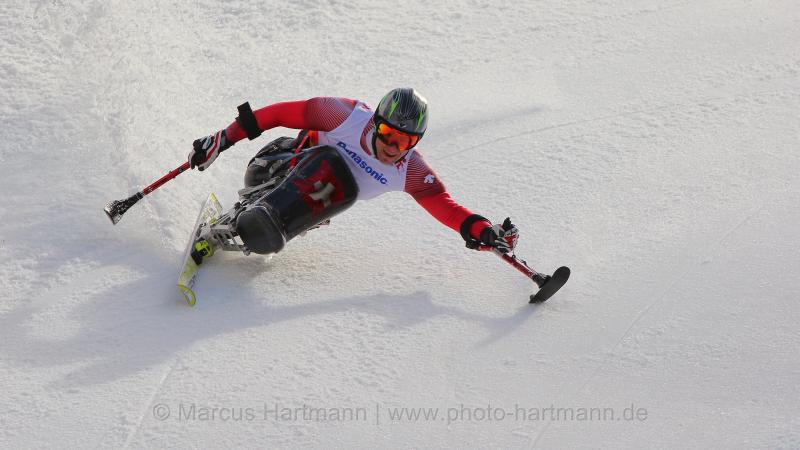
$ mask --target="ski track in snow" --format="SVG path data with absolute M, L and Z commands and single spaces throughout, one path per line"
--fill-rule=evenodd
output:
M 708 254 L 715 252 L 728 237 L 761 212 L 764 207 L 763 205 L 756 210 L 748 214 L 741 220 L 724 234 L 716 243 L 705 251 L 701 252 L 701 256 L 695 259 L 694 263 L 688 264 L 686 269 L 651 303 L 638 314 L 629 324 L 620 337 L 608 351 L 605 358 L 598 365 L 580 386 L 572 391 L 574 395 L 580 392 L 590 383 L 594 380 L 610 360 L 611 358 L 615 357 L 615 353 L 618 348 L 625 340 L 640 321 L 644 317 L 656 306 L 661 304 L 678 283 L 685 279 L 687 274 L 692 270 L 698 267 Z M 534 449 L 545 434 L 552 422 L 548 421 L 536 435 L 532 443 L 530 448 Z M 574 402 L 564 402 L 561 391 L 555 396 L 560 400 L 556 403 L 563 404 L 574 404 Z
M 773 94 L 781 94 L 788 91 L 783 90 L 775 91 L 774 89 L 764 90 L 764 91 L 741 95 L 720 96 L 710 97 L 689 102 L 684 102 L 668 105 L 622 112 L 614 114 L 599 116 L 556 124 L 514 134 L 504 135 L 490 140 L 484 141 L 454 152 L 429 158 L 434 161 L 439 161 L 449 159 L 456 156 L 462 156 L 464 154 L 477 149 L 485 149 L 499 142 L 511 140 L 548 131 L 605 121 L 625 117 L 631 117 L 641 114 L 666 111 L 674 111 L 681 108 L 694 107 L 720 100 L 726 100 L 744 98 L 750 98 Z
M 158 395 L 166 381 L 173 372 L 178 362 L 178 357 L 176 356 L 173 361 L 165 371 L 154 387 L 152 395 L 146 403 L 138 420 L 135 427 L 129 433 L 122 448 L 126 449 L 130 447 L 132 441 L 138 434 L 149 412 L 152 413 Z

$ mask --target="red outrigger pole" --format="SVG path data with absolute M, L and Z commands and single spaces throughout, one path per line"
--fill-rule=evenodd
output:
M 167 173 L 161 178 L 145 188 L 142 191 L 138 192 L 123 200 L 115 200 L 108 203 L 104 209 L 105 212 L 114 225 L 119 222 L 126 211 L 140 200 L 167 182 L 173 179 L 191 167 L 188 161 L 180 166 Z
M 486 251 L 490 251 L 535 282 L 539 289 L 537 293 L 531 295 L 528 303 L 540 303 L 545 301 L 558 291 L 567 281 L 570 275 L 570 269 L 565 266 L 559 267 L 552 275 L 548 275 L 537 272 L 532 268 L 523 260 L 512 254 L 502 253 L 494 247 L 486 245 L 478 245 L 475 250 Z

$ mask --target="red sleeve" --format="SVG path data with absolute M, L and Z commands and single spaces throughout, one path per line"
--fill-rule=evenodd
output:
M 345 121 L 357 104 L 356 100 L 334 97 L 316 97 L 308 100 L 284 102 L 269 105 L 253 112 L 259 127 L 263 131 L 280 126 L 295 129 L 305 129 L 321 131 L 330 131 L 341 125 Z M 226 129 L 226 137 L 234 143 L 246 138 L 246 133 L 235 120 Z
M 426 211 L 443 224 L 459 233 L 461 226 L 465 219 L 473 214 L 470 210 L 458 204 L 450 195 L 435 173 L 427 164 L 419 153 L 415 152 L 410 160 L 407 174 L 405 191 L 411 195 Z M 470 234 L 473 238 L 478 239 L 481 231 L 492 224 L 487 221 L 477 221 L 470 227 Z

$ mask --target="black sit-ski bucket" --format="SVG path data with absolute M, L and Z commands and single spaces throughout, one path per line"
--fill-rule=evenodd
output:
M 276 253 L 282 249 L 286 242 L 322 222 L 348 209 L 356 200 L 358 193 L 358 187 L 346 163 L 335 149 L 329 146 L 320 146 L 305 150 L 299 156 L 300 160 L 278 187 L 246 206 L 245 210 L 239 214 L 236 220 L 236 230 L 243 242 L 251 252 L 262 254 Z

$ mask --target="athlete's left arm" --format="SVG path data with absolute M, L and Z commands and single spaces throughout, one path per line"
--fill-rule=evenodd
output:
M 440 222 L 446 226 L 461 234 L 462 226 L 467 219 L 475 216 L 470 210 L 457 203 L 450 195 L 441 181 L 435 173 L 427 164 L 420 154 L 415 152 L 408 162 L 409 166 L 406 179 L 405 192 L 409 193 L 425 210 Z M 491 227 L 491 223 L 487 219 L 472 221 L 468 231 L 470 236 L 474 239 L 479 240 L 482 231 L 487 227 Z

